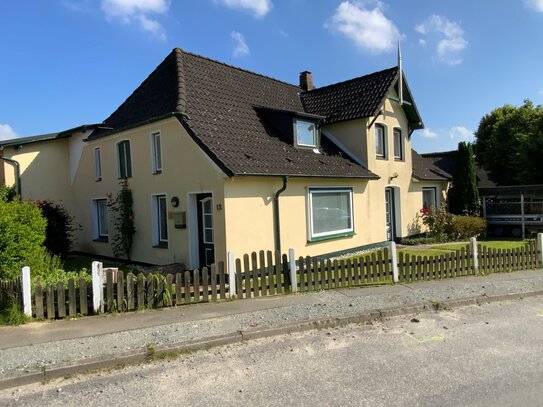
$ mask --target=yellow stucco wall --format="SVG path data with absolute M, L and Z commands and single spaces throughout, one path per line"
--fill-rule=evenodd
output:
M 366 191 L 369 181 L 358 179 L 331 179 L 289 178 L 287 188 L 279 197 L 282 253 L 293 247 L 297 256 L 316 255 L 339 251 L 372 243 L 373 232 Z M 282 180 L 278 177 L 237 177 L 225 182 L 225 219 L 227 231 L 227 250 L 231 250 L 238 256 L 254 251 L 274 249 L 273 202 L 274 193 L 282 187 Z M 312 187 L 349 187 L 353 189 L 354 235 L 313 242 L 309 242 L 308 225 L 308 189 Z
M 18 161 L 20 166 L 22 196 L 22 200 L 49 200 L 60 202 L 69 210 L 73 209 L 70 185 L 69 144 L 69 139 L 58 139 L 23 145 L 19 149 L 12 147 L 7 147 L 3 152 L 3 156 Z M 6 184 L 11 186 L 15 184 L 14 168 L 6 163 L 2 163 L 5 172 Z
M 135 243 L 133 249 L 133 260 L 157 264 L 184 263 L 188 268 L 194 265 L 195 259 L 190 258 L 190 233 L 198 224 L 187 215 L 187 229 L 175 229 L 173 217 L 176 212 L 188 212 L 190 193 L 213 192 L 215 212 L 214 218 L 216 255 L 216 259 L 225 259 L 224 246 L 225 227 L 221 209 L 217 210 L 217 205 L 223 203 L 223 174 L 209 159 L 194 142 L 175 118 L 171 118 L 112 135 L 86 143 L 74 181 L 74 196 L 77 218 L 84 228 L 78 235 L 78 250 L 106 256 L 113 256 L 110 243 L 93 241 L 92 199 L 104 198 L 109 194 L 115 196 L 120 187 L 117 172 L 116 144 L 123 140 L 130 140 L 132 163 L 132 177 L 128 179 L 134 198 L 134 215 L 136 231 Z M 153 231 L 152 194 L 166 194 L 169 217 L 168 224 L 168 248 L 153 248 Z M 162 161 L 162 173 L 156 175 L 152 173 L 151 133 L 161 131 Z M 95 148 L 101 148 L 102 166 L 102 181 L 95 181 L 95 167 L 94 152 Z M 179 197 L 179 205 L 176 209 L 169 203 L 173 196 Z M 111 240 L 113 228 L 110 217 L 109 231 Z

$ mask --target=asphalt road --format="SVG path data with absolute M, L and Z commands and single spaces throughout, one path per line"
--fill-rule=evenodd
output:
M 536 297 L 519 301 L 498 303 L 390 319 L 369 325 L 360 325 L 259 340 L 181 356 L 173 360 L 163 360 L 124 369 L 0 391 L 0 405 L 13 406 L 35 405 L 46 406 L 126 405 L 137 406 L 171 405 L 188 406 L 223 406 L 227 405 L 270 406 L 298 405 L 303 406 L 416 406 L 543 406 L 543 297 Z

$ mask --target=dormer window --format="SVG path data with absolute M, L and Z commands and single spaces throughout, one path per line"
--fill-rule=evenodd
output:
M 294 128 L 294 137 L 296 146 L 304 147 L 308 147 L 317 148 L 317 131 L 316 124 L 312 122 L 298 119 L 295 119 Z

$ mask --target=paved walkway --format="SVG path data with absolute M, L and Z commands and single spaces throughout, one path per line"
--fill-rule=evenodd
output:
M 248 339 L 310 329 L 320 326 L 343 325 L 352 322 L 361 322 L 388 316 L 406 314 L 439 308 L 474 304 L 481 301 L 514 299 L 524 296 L 543 295 L 543 270 L 465 277 L 391 286 L 370 287 L 322 291 L 303 294 L 193 305 L 167 309 L 99 316 L 49 322 L 37 322 L 17 327 L 0 327 L 0 388 L 15 386 L 86 370 L 142 361 L 152 353 L 185 351 L 238 342 Z

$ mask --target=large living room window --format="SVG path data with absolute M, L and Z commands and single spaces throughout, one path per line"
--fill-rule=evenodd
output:
M 376 156 L 379 158 L 386 158 L 386 133 L 385 128 L 384 126 L 380 124 L 376 124 L 375 127 L 375 146 Z
M 98 199 L 94 199 L 92 202 L 93 210 L 93 236 L 94 240 L 107 241 L 109 236 L 108 225 L 108 215 L 107 200 L 103 198 Z
M 118 178 L 128 178 L 132 176 L 131 164 L 130 141 L 125 139 L 117 144 L 117 156 L 118 174 Z
M 310 188 L 308 197 L 309 205 L 309 234 L 310 240 L 316 240 L 350 234 L 354 232 L 353 219 L 353 204 L 352 206 L 353 193 L 352 188 Z
M 317 132 L 315 123 L 307 121 L 296 119 L 294 128 L 295 130 L 295 138 L 297 146 L 306 147 L 310 147 L 317 148 Z

